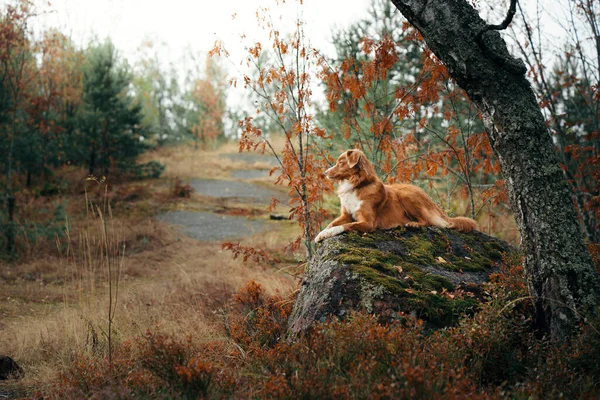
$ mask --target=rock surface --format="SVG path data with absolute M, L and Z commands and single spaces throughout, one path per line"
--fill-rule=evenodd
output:
M 22 378 L 24 376 L 24 372 L 22 368 L 10 357 L 6 356 L 0 356 L 0 380 L 6 380 L 11 378 L 18 379 Z
M 332 316 L 343 317 L 352 311 L 364 311 L 377 315 L 383 323 L 402 319 L 404 314 L 416 315 L 433 328 L 447 326 L 455 323 L 461 314 L 475 312 L 482 293 L 481 284 L 488 280 L 490 273 L 498 270 L 504 264 L 507 257 L 515 257 L 516 251 L 507 243 L 479 232 L 461 233 L 453 230 L 429 227 L 413 229 L 399 228 L 362 235 L 354 232 L 340 235 L 326 240 L 321 244 L 307 268 L 301 288 L 289 322 L 289 333 L 294 335 L 307 329 L 316 321 L 324 321 Z

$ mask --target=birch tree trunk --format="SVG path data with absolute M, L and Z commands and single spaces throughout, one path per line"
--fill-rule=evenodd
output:
M 477 39 L 487 24 L 466 0 L 391 0 L 401 13 L 420 31 L 430 49 L 447 67 L 451 75 L 481 111 L 491 144 L 500 162 L 508 187 L 511 206 L 521 234 L 521 247 L 525 256 L 524 265 L 529 288 L 535 302 L 538 327 L 558 340 L 568 337 L 574 330 L 583 315 L 600 305 L 600 280 L 585 246 L 565 178 L 559 166 L 555 150 L 533 91 L 525 76 L 526 69 L 523 63 L 510 55 L 498 31 L 487 31 Z

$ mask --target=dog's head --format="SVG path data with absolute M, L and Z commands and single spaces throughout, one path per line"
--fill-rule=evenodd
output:
M 335 180 L 343 180 L 356 181 L 356 183 L 361 180 L 375 175 L 373 168 L 362 151 L 355 149 L 342 153 L 338 158 L 334 166 L 325 171 L 325 174 L 328 179 Z

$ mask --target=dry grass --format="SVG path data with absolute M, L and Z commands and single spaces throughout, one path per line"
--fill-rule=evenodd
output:
M 242 161 L 236 160 L 231 158 L 223 157 L 224 154 L 233 154 L 238 153 L 239 149 L 237 143 L 230 142 L 213 151 L 209 152 L 194 148 L 194 146 L 165 147 L 146 154 L 142 157 L 142 162 L 146 162 L 152 160 L 159 161 L 167 166 L 163 176 L 173 179 L 176 178 L 186 179 L 208 177 L 215 179 L 229 178 L 231 175 L 231 171 L 238 169 L 247 169 L 249 166 L 254 169 L 263 169 L 267 170 L 271 168 L 270 164 L 258 162 L 249 165 Z M 284 140 L 279 137 L 274 137 L 273 142 L 276 149 L 283 147 Z
M 190 333 L 197 342 L 207 341 L 224 335 L 222 318 L 233 292 L 251 279 L 261 283 L 269 292 L 293 290 L 296 284 L 287 272 L 290 264 L 281 264 L 276 268 L 233 260 L 229 252 L 222 251 L 218 242 L 198 242 L 182 235 L 174 228 L 148 217 L 161 210 L 174 208 L 226 210 L 247 209 L 246 205 L 233 203 L 224 205 L 215 200 L 206 203 L 206 198 L 196 195 L 189 199 L 175 199 L 169 196 L 169 180 L 177 176 L 182 178 L 205 177 L 227 177 L 230 170 L 245 167 L 239 162 L 219 158 L 221 154 L 235 152 L 236 148 L 229 145 L 214 152 L 205 152 L 187 148 L 163 149 L 145 156 L 166 163 L 166 177 L 154 182 L 117 185 L 105 195 L 100 189 L 88 188 L 90 199 L 98 205 L 106 196 L 113 207 L 112 218 L 107 215 L 110 249 L 120 249 L 125 245 L 114 324 L 113 339 L 115 344 L 130 340 L 159 325 L 162 332 L 181 334 Z M 40 388 L 52 381 L 80 355 L 103 356 L 107 355 L 108 309 L 108 285 L 106 265 L 94 264 L 94 257 L 83 257 L 87 253 L 93 253 L 100 244 L 103 233 L 101 225 L 85 214 L 85 196 L 76 189 L 75 194 L 54 199 L 66 203 L 66 213 L 69 217 L 69 235 L 58 240 L 29 245 L 25 254 L 16 262 L 0 261 L 0 350 L 18 361 L 26 371 L 26 377 L 18 383 L 20 390 Z M 279 251 L 298 233 L 292 223 L 276 222 L 266 233 L 245 239 L 243 243 L 275 252 Z M 23 217 L 36 218 L 36 210 L 49 200 L 34 199 L 24 203 Z

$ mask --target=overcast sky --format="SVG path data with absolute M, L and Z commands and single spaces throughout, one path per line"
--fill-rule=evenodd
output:
M 282 27 L 293 27 L 299 9 L 310 30 L 309 38 L 314 47 L 325 49 L 329 44 L 330 33 L 334 25 L 344 26 L 359 18 L 367 8 L 370 0 L 304 0 L 304 4 L 299 7 L 294 0 L 290 0 L 284 5 L 277 5 L 275 0 L 236 0 L 232 1 L 208 0 L 51 0 L 51 7 L 42 6 L 46 1 L 35 1 L 42 9 L 55 11 L 38 19 L 37 26 L 41 29 L 48 26 L 60 27 L 62 32 L 69 33 L 77 44 L 84 45 L 95 35 L 101 38 L 110 36 L 118 49 L 130 60 L 135 59 L 136 51 L 144 39 L 151 39 L 158 43 L 165 43 L 167 48 L 164 57 L 176 60 L 185 52 L 208 52 L 216 39 L 222 39 L 237 57 L 236 47 L 240 42 L 239 35 L 244 33 L 252 39 L 258 32 L 255 14 L 259 7 L 269 6 L 273 18 L 285 17 L 275 22 Z
M 181 61 L 187 53 L 204 54 L 210 50 L 217 39 L 223 40 L 236 63 L 245 55 L 239 38 L 242 33 L 246 34 L 249 40 L 259 39 L 262 34 L 256 23 L 256 10 L 261 7 L 268 7 L 278 29 L 293 28 L 299 12 L 306 23 L 307 37 L 311 45 L 328 54 L 332 53 L 331 34 L 333 27 L 345 27 L 365 15 L 371 0 L 304 0 L 300 7 L 296 0 L 289 0 L 283 5 L 278 5 L 276 0 L 79 0 L 49 0 L 33 0 L 43 14 L 32 23 L 35 32 L 40 32 L 50 27 L 56 27 L 71 37 L 77 45 L 85 47 L 93 37 L 103 38 L 110 37 L 122 55 L 134 64 L 138 54 L 138 49 L 144 40 L 149 39 L 156 43 L 162 64 L 167 65 L 172 63 L 182 70 Z M 493 7 L 498 13 L 490 22 L 499 23 L 504 15 L 508 1 L 482 0 L 477 2 L 485 18 L 488 10 Z M 545 17 L 542 21 L 548 35 L 547 44 L 561 46 L 561 29 L 552 18 Z M 541 6 L 557 16 L 553 19 L 562 19 L 556 0 L 539 0 Z M 536 1 L 521 1 L 531 17 L 535 15 Z M 1 5 L 8 0 L 0 0 Z
M 260 7 L 269 7 L 274 18 L 283 16 L 282 21 L 276 21 L 281 29 L 286 26 L 293 27 L 299 9 L 309 29 L 307 35 L 313 46 L 327 52 L 331 50 L 330 36 L 333 26 L 344 27 L 363 16 L 371 0 L 304 0 L 300 7 L 295 0 L 289 0 L 283 5 L 278 5 L 276 0 L 77 0 L 50 0 L 50 7 L 47 0 L 33 0 L 41 10 L 48 11 L 35 21 L 38 30 L 53 26 L 70 35 L 77 44 L 85 46 L 94 35 L 103 38 L 109 36 L 125 57 L 133 61 L 138 47 L 147 38 L 166 45 L 164 57 L 175 61 L 186 52 L 207 52 L 217 38 L 223 40 L 237 57 L 236 46 L 240 42 L 239 35 L 244 32 L 250 39 L 257 35 L 258 29 L 254 12 Z M 502 14 L 506 6 L 503 2 L 480 0 L 480 9 L 485 10 L 491 6 L 496 7 Z M 524 7 L 533 13 L 536 1 L 522 1 Z M 541 0 L 543 6 L 552 8 L 556 0 Z

